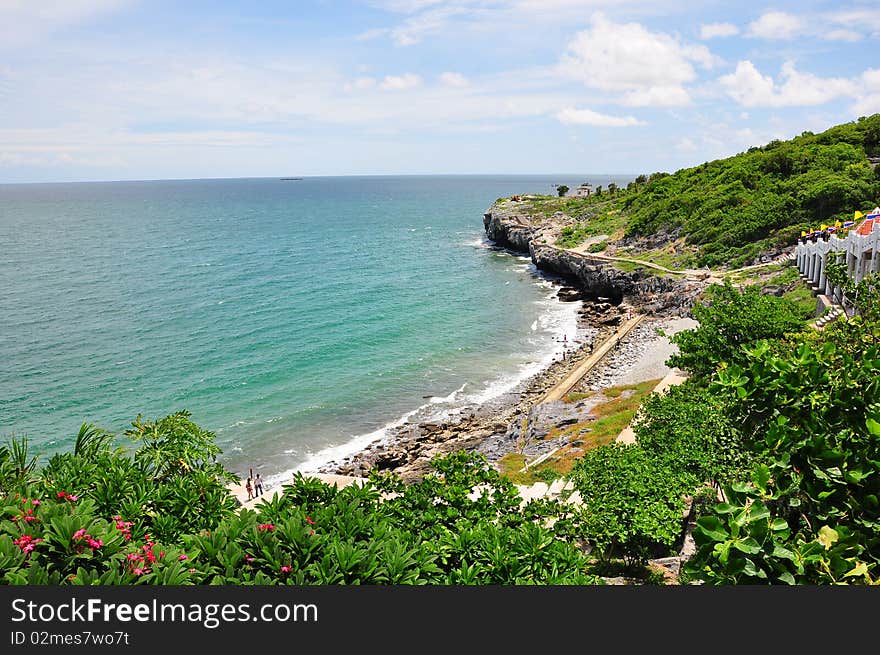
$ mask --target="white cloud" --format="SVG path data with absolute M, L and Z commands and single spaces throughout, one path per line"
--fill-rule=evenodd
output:
M 776 11 L 766 12 L 756 20 L 749 24 L 748 36 L 773 40 L 783 40 L 792 38 L 803 28 L 803 23 L 801 19 L 796 16 L 784 12 Z
M 371 89 L 375 87 L 377 83 L 375 79 L 370 77 L 362 77 L 357 79 L 353 83 L 349 83 L 344 86 L 345 91 L 350 91 L 357 90 L 361 91 Z
M 736 25 L 729 23 L 724 22 L 720 23 L 713 23 L 700 25 L 700 38 L 706 40 L 718 37 L 726 37 L 733 36 L 739 33 L 739 29 Z
M 617 24 L 610 21 L 601 14 L 596 14 L 592 17 L 590 29 L 578 33 L 570 43 L 560 68 L 568 75 L 580 80 L 587 86 L 607 91 L 623 92 L 623 104 L 642 106 L 654 104 L 665 106 L 681 106 L 689 103 L 690 97 L 683 85 L 697 78 L 692 62 L 709 69 L 718 61 L 705 46 L 683 44 L 668 34 L 650 31 L 638 23 Z
M 829 40 L 853 42 L 860 41 L 863 36 L 859 33 L 851 30 L 843 29 L 835 29 L 824 34 L 824 37 Z
M 444 0 L 374 0 L 371 4 L 380 8 L 390 11 L 402 13 L 413 13 L 434 5 L 439 4 Z
M 678 107 L 688 105 L 691 101 L 688 93 L 682 86 L 670 85 L 656 85 L 644 89 L 629 91 L 624 94 L 621 100 L 622 104 L 629 106 L 646 107 Z
M 409 46 L 418 43 L 426 36 L 437 34 L 448 27 L 452 19 L 469 13 L 466 8 L 458 6 L 442 6 L 432 7 L 407 19 L 400 25 L 390 29 L 390 33 L 395 43 L 399 46 Z
M 117 10 L 129 4 L 131 0 L 0 0 L 0 49 L 10 48 L 37 42 L 64 28 L 84 22 L 96 16 Z
M 456 87 L 464 87 L 469 85 L 469 82 L 465 76 L 456 72 L 443 72 L 439 77 L 441 83 L 447 86 Z
M 880 112 L 880 69 L 870 69 L 863 72 L 860 79 L 860 93 L 853 108 L 855 113 L 861 116 L 865 116 Z
M 398 76 L 386 76 L 379 87 L 384 90 L 405 90 L 414 88 L 420 85 L 422 81 L 420 76 L 412 73 L 408 73 Z
M 689 137 L 684 137 L 677 142 L 676 147 L 679 150 L 686 152 L 691 152 L 697 150 L 697 146 L 695 142 Z
M 640 125 L 645 124 L 632 116 L 621 117 L 606 115 L 587 109 L 577 109 L 569 107 L 557 112 L 555 116 L 561 122 L 568 125 L 588 125 L 602 127 L 622 127 Z
M 721 77 L 718 81 L 727 94 L 739 104 L 746 107 L 775 107 L 820 105 L 842 96 L 851 96 L 856 94 L 857 86 L 853 81 L 845 78 L 824 78 L 797 71 L 792 63 L 788 62 L 783 65 L 780 77 L 782 82 L 778 83 L 770 76 L 761 74 L 750 60 L 738 62 L 735 72 Z
M 831 12 L 824 14 L 822 18 L 823 22 L 829 22 L 844 26 L 852 29 L 865 30 L 875 36 L 880 36 L 880 8 L 873 8 L 871 9 L 860 9 Z

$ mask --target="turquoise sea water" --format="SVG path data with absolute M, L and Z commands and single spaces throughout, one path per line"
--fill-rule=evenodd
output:
M 69 449 L 83 421 L 121 433 L 139 412 L 152 419 L 186 408 L 196 423 L 217 433 L 225 464 L 240 473 L 252 466 L 271 478 L 293 469 L 310 469 L 376 438 L 387 425 L 484 400 L 532 372 L 559 347 L 558 338 L 575 330 L 574 306 L 553 300 L 553 289 L 539 278 L 528 260 L 487 247 L 481 215 L 497 197 L 529 192 L 552 193 L 554 183 L 576 186 L 586 178 L 571 176 L 410 176 L 283 179 L 256 179 L 0 185 L 0 437 L 27 435 L 33 447 L 45 454 Z M 592 184 L 627 183 L 626 177 L 591 176 Z

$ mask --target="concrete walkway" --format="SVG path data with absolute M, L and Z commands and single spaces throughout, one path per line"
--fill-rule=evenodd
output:
M 580 380 L 602 360 L 605 355 L 618 345 L 620 341 L 628 335 L 645 317 L 640 314 L 636 314 L 628 320 L 610 337 L 583 362 L 578 365 L 571 373 L 553 387 L 539 400 L 538 404 L 561 400 Z
M 586 243 L 566 251 L 587 258 L 594 258 L 598 260 L 610 262 L 625 262 L 661 271 L 669 274 L 682 275 L 704 279 L 710 278 L 719 280 L 724 276 L 777 264 L 786 263 L 795 260 L 794 253 L 781 255 L 768 262 L 761 263 L 724 271 L 716 271 L 708 269 L 671 269 L 658 264 L 638 259 L 585 252 L 590 244 Z M 560 250 L 567 250 L 560 248 L 556 248 Z

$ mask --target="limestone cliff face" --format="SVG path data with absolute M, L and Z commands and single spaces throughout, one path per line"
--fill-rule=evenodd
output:
M 548 219 L 539 219 L 529 215 L 493 206 L 484 215 L 484 227 L 488 238 L 501 247 L 528 254 L 539 269 L 563 277 L 582 290 L 584 296 L 591 299 L 606 298 L 617 304 L 625 300 L 643 311 L 656 314 L 671 313 L 683 314 L 702 289 L 702 284 L 693 280 L 680 280 L 652 275 L 644 269 L 628 272 L 617 269 L 610 262 L 553 247 L 562 228 L 572 220 L 560 214 Z

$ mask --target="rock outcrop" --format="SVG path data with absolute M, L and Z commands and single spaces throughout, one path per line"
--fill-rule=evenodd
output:
M 563 227 L 573 221 L 561 213 L 549 218 L 538 218 L 514 209 L 502 209 L 494 205 L 484 215 L 484 226 L 487 236 L 499 247 L 528 254 L 539 269 L 562 277 L 580 289 L 582 298 L 619 304 L 626 298 L 628 304 L 642 312 L 657 315 L 684 315 L 705 286 L 700 280 L 675 278 L 651 274 L 648 269 L 622 270 L 606 260 L 559 248 L 555 244 Z

